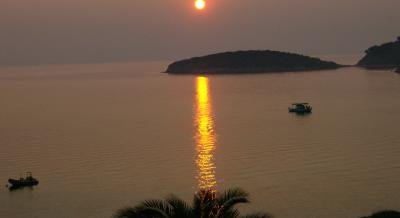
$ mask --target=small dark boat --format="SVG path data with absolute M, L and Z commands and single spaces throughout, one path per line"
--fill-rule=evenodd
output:
M 21 176 L 19 179 L 14 179 L 10 178 L 8 181 L 12 186 L 10 187 L 14 189 L 16 188 L 20 188 L 25 187 L 34 186 L 39 184 L 39 181 L 33 177 L 31 172 L 26 172 L 25 178 Z
M 312 107 L 307 103 L 293 103 L 291 107 L 288 108 L 289 112 L 294 112 L 300 114 L 311 113 L 312 111 Z
M 400 67 L 399 67 L 394 70 L 396 73 L 400 73 Z

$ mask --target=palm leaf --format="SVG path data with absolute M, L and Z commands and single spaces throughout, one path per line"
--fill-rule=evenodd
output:
M 172 211 L 171 207 L 167 203 L 162 200 L 148 200 L 141 203 L 134 208 L 137 214 L 143 216 L 147 217 L 162 218 L 167 218 L 171 217 L 172 213 Z
M 236 218 L 240 217 L 239 214 L 240 216 L 240 212 L 236 209 L 230 209 L 232 210 L 225 211 L 222 213 L 217 215 L 216 217 L 221 218 Z
M 133 210 L 135 209 L 131 207 L 127 207 L 125 208 L 119 209 L 114 216 L 114 218 L 137 218 L 138 216 L 135 210 Z
M 254 214 L 244 215 L 246 216 L 241 216 L 241 218 L 271 218 L 273 217 L 269 214 L 263 213 L 252 213 Z
M 193 202 L 193 213 L 197 216 L 195 217 L 204 218 L 210 218 L 215 217 L 216 211 L 218 205 L 216 201 L 216 193 L 214 190 L 208 189 L 202 189 L 195 194 Z
M 186 217 L 188 218 L 193 216 L 193 211 L 192 207 L 183 200 L 174 195 L 172 195 L 167 198 L 166 197 L 166 201 L 170 206 L 173 212 L 173 216 L 171 217 L 181 218 Z
M 247 203 L 249 202 L 248 198 L 249 194 L 243 190 L 239 188 L 235 188 L 233 189 L 229 189 L 222 194 L 218 196 L 217 200 L 219 205 L 218 216 L 223 216 L 223 214 L 233 209 L 234 206 L 240 203 Z
M 270 214 L 260 213 L 256 213 L 244 216 L 240 216 L 239 210 L 234 207 L 239 203 L 249 203 L 248 193 L 238 187 L 233 189 L 229 189 L 221 194 L 217 194 L 216 190 L 204 189 L 196 192 L 193 199 L 193 205 L 190 205 L 181 199 L 174 195 L 169 196 L 164 200 L 148 200 L 141 203 L 134 207 L 127 207 L 119 210 L 114 216 L 114 218 L 271 218 Z

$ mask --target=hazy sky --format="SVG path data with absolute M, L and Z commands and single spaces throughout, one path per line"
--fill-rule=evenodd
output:
M 174 60 L 189 56 L 197 56 L 218 51 L 256 49 L 270 49 L 299 52 L 309 54 L 359 53 L 373 44 L 394 40 L 400 34 L 400 0 L 207 0 L 207 8 L 201 12 L 194 10 L 193 0 L 0 0 L 0 65 L 90 62 L 122 60 Z

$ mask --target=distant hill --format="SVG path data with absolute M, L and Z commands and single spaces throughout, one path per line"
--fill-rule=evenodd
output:
M 267 50 L 261 51 L 251 51 L 244 51 L 228 52 L 209 55 L 201 57 L 196 57 L 175 62 L 169 65 L 165 73 L 178 74 L 210 74 L 233 73 L 254 73 L 275 72 L 304 71 L 330 69 L 336 69 L 343 66 L 333 62 L 324 61 L 319 59 L 298 54 Z
M 378 46 L 373 46 L 366 50 L 366 55 L 359 61 L 357 65 L 362 67 L 371 68 L 393 68 L 400 67 L 400 37 L 398 37 L 397 41 L 393 42 L 386 43 Z

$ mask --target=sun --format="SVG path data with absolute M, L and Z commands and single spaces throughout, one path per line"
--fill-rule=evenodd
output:
M 203 10 L 206 6 L 206 4 L 205 0 L 196 0 L 195 3 L 195 8 L 199 10 Z

